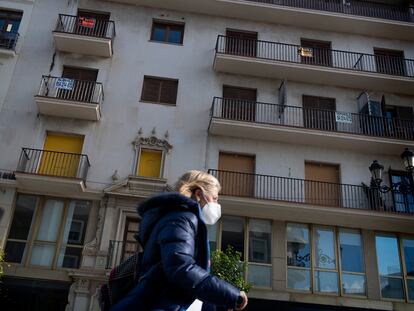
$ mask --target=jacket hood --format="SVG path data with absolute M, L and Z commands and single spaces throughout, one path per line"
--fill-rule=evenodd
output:
M 149 198 L 140 204 L 137 209 L 138 213 L 142 218 L 139 231 L 137 238 L 142 245 L 144 246 L 149 237 L 152 230 L 157 222 L 165 215 L 173 211 L 181 210 L 182 211 L 190 211 L 197 215 L 200 219 L 200 208 L 198 203 L 192 199 L 175 192 L 168 192 L 170 193 L 165 193 Z

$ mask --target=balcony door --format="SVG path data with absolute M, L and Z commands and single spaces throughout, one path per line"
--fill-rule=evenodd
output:
M 305 128 L 318 129 L 328 131 L 336 131 L 336 120 L 335 115 L 336 107 L 335 98 L 318 97 L 314 96 L 303 95 L 302 99 L 303 103 L 303 120 Z
M 254 122 L 255 120 L 256 110 L 257 90 L 255 89 L 234 87 L 230 86 L 223 86 L 223 92 L 222 113 L 222 117 L 225 119 Z
M 395 211 L 399 212 L 410 213 L 414 213 L 414 194 L 407 189 L 407 191 L 392 191 L 394 206 Z M 411 176 L 405 172 L 393 171 L 389 171 L 390 181 L 391 184 L 400 183 L 406 184 L 408 188 L 413 188 L 413 180 Z
M 374 48 L 375 62 L 376 62 L 377 72 L 392 75 L 396 75 L 405 76 L 406 74 L 404 55 L 403 51 L 393 50 Z
M 139 219 L 135 218 L 126 218 L 125 230 L 124 235 L 123 241 L 122 252 L 121 262 L 125 261 L 127 259 L 131 256 L 136 252 L 138 251 L 138 244 L 134 236 L 138 233 L 139 227 Z
M 11 49 L 15 47 L 16 42 L 19 28 L 22 17 L 22 13 L 14 11 L 0 10 L 0 48 Z
M 57 95 L 59 99 L 69 100 L 81 102 L 93 102 L 94 98 L 94 93 L 96 85 L 96 81 L 98 73 L 98 69 L 94 69 L 78 68 L 74 67 L 64 66 L 63 70 L 62 77 L 63 78 L 74 80 L 73 85 L 71 89 L 59 89 Z
M 220 152 L 219 157 L 219 162 L 218 166 L 219 172 L 218 177 L 221 183 L 222 189 L 222 194 L 226 195 L 246 197 L 254 197 L 255 179 L 255 157 L 253 156 Z
M 251 57 L 256 57 L 257 53 L 257 42 L 258 36 L 257 32 L 242 31 L 236 30 L 232 30 L 226 29 L 226 54 L 238 55 L 242 56 Z
M 100 13 L 78 10 L 78 15 L 75 27 L 75 33 L 82 35 L 100 37 L 106 37 L 107 30 L 109 23 L 110 13 L 98 12 Z
M 340 172 L 339 165 L 310 162 L 305 162 L 305 202 L 312 205 L 333 206 L 340 206 L 341 198 L 341 189 L 339 184 L 340 180 Z
M 322 66 L 327 66 L 332 67 L 332 57 L 331 42 L 327 41 L 322 41 L 306 39 L 301 39 L 301 47 L 304 48 L 310 49 L 311 54 L 301 55 L 301 62 L 303 63 Z
M 84 137 L 79 135 L 72 135 L 48 133 L 44 143 L 44 146 L 38 171 L 38 174 L 53 176 L 67 177 L 76 178 L 82 150 Z
M 391 106 L 385 105 L 384 109 L 385 117 L 385 127 L 387 135 L 388 136 L 403 139 L 414 139 L 414 126 L 413 107 Z

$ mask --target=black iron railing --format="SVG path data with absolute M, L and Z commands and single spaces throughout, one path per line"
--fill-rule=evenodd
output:
M 64 14 L 59 14 L 55 31 L 60 32 L 95 37 L 113 39 L 115 36 L 115 22 L 105 19 L 88 18 L 88 17 L 68 15 Z
M 389 138 L 405 140 L 414 140 L 414 120 L 371 116 L 366 114 L 317 109 L 307 109 L 300 107 L 266 103 L 244 100 L 214 97 L 211 112 L 212 118 L 249 122 L 253 123 L 313 129 L 332 132 L 339 132 Z
M 300 179 L 266 175 L 241 173 L 237 172 L 210 169 L 209 173 L 217 177 L 221 184 L 222 188 L 221 195 L 254 198 L 259 199 L 281 201 L 314 205 L 355 209 L 371 210 L 389 212 L 414 214 L 414 205 L 411 194 L 407 200 L 407 195 L 403 195 L 395 191 L 383 194 L 376 189 L 365 186 L 324 182 Z
M 50 176 L 81 179 L 85 181 L 86 179 L 90 163 L 87 155 L 82 154 L 59 152 L 46 150 L 26 148 L 22 148 L 22 151 L 19 160 L 18 166 L 16 172 L 25 173 Z
M 18 33 L 14 33 L 5 31 L 0 31 L 0 48 L 3 49 L 11 50 L 15 50 L 19 35 Z
M 137 251 L 139 250 L 139 246 L 137 242 L 130 241 L 126 241 L 110 240 L 109 245 L 107 256 L 106 265 L 106 269 L 110 269 L 118 265 L 127 259 Z
M 306 65 L 329 67 L 348 70 L 368 72 L 407 77 L 414 77 L 414 60 L 405 58 L 345 51 L 329 49 L 315 48 L 291 44 L 241 38 L 219 35 L 216 44 L 216 53 L 276 61 L 292 63 L 298 63 Z
M 58 77 L 46 76 L 42 76 L 42 80 L 39 89 L 38 96 L 53 98 L 64 100 L 80 102 L 92 103 L 101 104 L 104 98 L 103 86 L 102 83 L 91 81 L 80 80 Z
M 384 19 L 408 22 L 414 22 L 414 8 L 411 6 L 400 6 L 368 1 L 354 0 L 244 0 L 246 1 L 260 3 L 277 5 L 293 7 L 337 13 L 361 16 Z

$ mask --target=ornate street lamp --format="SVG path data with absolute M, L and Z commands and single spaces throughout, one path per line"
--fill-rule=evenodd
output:
M 370 165 L 369 169 L 376 188 L 382 193 L 385 193 L 391 191 L 397 191 L 403 194 L 410 194 L 414 193 L 414 190 L 411 184 L 406 182 L 405 180 L 401 181 L 402 182 L 393 183 L 389 186 L 385 185 L 381 185 L 384 168 L 384 166 L 380 164 L 377 160 L 374 160 L 372 164 Z M 407 148 L 402 152 L 401 157 L 404 166 L 407 172 L 413 175 L 414 169 L 414 155 L 412 151 Z

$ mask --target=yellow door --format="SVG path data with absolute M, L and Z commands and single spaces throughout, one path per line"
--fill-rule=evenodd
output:
M 141 149 L 138 168 L 138 176 L 159 178 L 161 169 L 162 151 L 158 150 L 145 149 Z
M 43 149 L 44 149 L 38 172 L 40 174 L 67 177 L 76 177 L 80 159 L 80 155 L 82 150 L 84 137 L 82 136 L 78 136 L 58 134 L 47 134 Z

